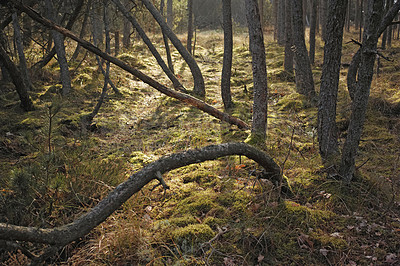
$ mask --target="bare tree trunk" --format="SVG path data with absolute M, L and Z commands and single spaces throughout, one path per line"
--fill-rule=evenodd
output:
M 192 96 L 169 89 L 143 73 L 120 60 L 108 54 L 101 51 L 100 49 L 89 42 L 81 39 L 73 33 L 49 20 L 44 18 L 38 13 L 30 8 L 14 0 L 10 0 L 14 7 L 26 13 L 34 20 L 53 30 L 57 31 L 65 36 L 70 38 L 80 43 L 82 47 L 95 54 L 100 56 L 104 59 L 109 61 L 123 69 L 160 92 L 179 100 L 184 103 L 191 105 L 221 120 L 238 126 L 239 128 L 248 129 L 249 125 L 243 121 L 226 113 L 224 113 L 218 110 L 204 102 Z
M 283 0 L 279 1 L 278 2 L 278 15 L 277 22 L 278 26 L 277 33 L 277 40 L 278 44 L 283 46 L 285 43 L 285 11 L 286 13 L 285 5 L 285 1 L 281 1 Z
M 278 21 L 279 13 L 278 8 L 279 10 L 278 1 L 279 0 L 273 0 L 273 13 L 274 29 L 274 41 L 277 41 L 278 39 L 278 28 L 279 26 Z
M 261 28 L 263 32 L 264 30 L 265 25 L 264 20 L 264 0 L 259 0 L 258 5 L 260 14 Z
M 359 40 L 361 43 L 362 39 L 362 30 L 364 26 L 364 0 L 361 0 L 360 8 L 359 13 L 360 11 L 360 17 L 359 34 Z
M 168 38 L 164 32 L 163 33 L 163 39 L 166 51 L 167 60 L 169 69 L 170 69 L 173 74 L 174 72 L 174 68 L 172 60 L 170 48 Z M 161 0 L 160 5 L 160 12 L 163 17 L 164 15 L 164 0 Z M 193 54 L 194 56 L 194 52 L 193 50 Z
M 9 57 L 2 44 L 6 41 L 2 39 L 3 33 L 1 30 L 0 34 L 2 41 L 1 39 L 0 45 L 0 61 L 9 74 L 15 87 L 20 99 L 21 105 L 24 111 L 31 111 L 35 109 L 33 104 L 29 96 L 28 92 L 28 88 L 27 84 L 25 84 L 24 80 L 21 76 L 21 73 Z
M 120 33 L 117 29 L 115 32 L 114 30 L 114 42 L 115 46 L 114 51 L 115 56 L 117 56 L 119 54 L 120 46 Z
M 174 18 L 173 9 L 173 4 L 172 0 L 167 0 L 167 24 L 168 26 L 172 31 L 173 27 Z
M 351 6 L 351 2 L 353 1 L 349 0 L 348 1 L 348 5 L 346 15 L 346 23 L 345 21 L 346 31 L 349 32 L 350 30 L 350 18 Z
M 84 16 L 82 23 L 81 32 L 80 30 L 79 38 L 83 39 L 86 33 L 86 26 L 88 21 L 89 13 L 91 5 L 92 0 L 88 0 L 85 11 Z M 74 52 L 70 60 L 71 62 L 75 61 L 79 54 L 80 50 L 80 44 L 78 43 Z M 68 29 L 67 26 L 66 28 Z
M 266 138 L 267 120 L 267 90 L 268 92 L 267 83 L 267 75 L 265 51 L 263 34 L 262 33 L 260 18 L 258 7 L 257 0 L 245 0 L 246 14 L 249 32 L 250 51 L 252 56 L 252 63 L 254 91 L 253 110 L 253 116 L 251 134 L 252 139 L 257 142 L 264 142 Z
M 123 45 L 125 49 L 129 49 L 130 47 L 130 43 L 131 27 L 131 23 L 127 20 L 129 19 L 124 18 L 123 21 Z
M 52 31 L 52 36 L 54 41 L 56 53 L 57 53 L 58 61 L 60 68 L 60 77 L 62 85 L 62 92 L 63 96 L 67 95 L 71 90 L 71 80 L 70 78 L 68 62 L 67 62 L 63 36 L 59 33 L 55 31 Z M 56 21 L 56 16 L 55 11 L 53 7 L 52 0 L 46 0 L 46 8 L 48 11 L 48 15 L 51 20 Z
M 339 152 L 338 145 L 338 141 L 336 121 L 336 113 L 337 97 L 339 82 L 340 68 L 342 49 L 343 34 L 347 4 L 347 0 L 332 0 L 329 5 L 328 18 L 326 26 L 326 39 L 324 51 L 324 60 L 322 73 L 319 99 L 318 122 L 318 137 L 320 154 L 324 163 L 330 163 Z
M 307 49 L 305 44 L 304 29 L 302 15 L 303 15 L 302 0 L 295 0 L 291 2 L 292 6 L 292 29 L 294 41 L 295 51 L 294 53 L 295 57 L 295 70 L 296 88 L 297 92 L 306 96 L 310 100 L 314 100 L 316 95 L 314 87 L 313 75 L 312 73 L 310 61 L 308 55 Z
M 123 14 L 131 23 L 147 46 L 164 72 L 168 77 L 171 81 L 174 87 L 174 88 L 179 89 L 184 91 L 186 90 L 184 87 L 168 67 L 165 63 L 161 56 L 137 21 L 126 9 L 119 0 L 112 0 L 119 9 Z
M 12 17 L 13 21 L 14 35 L 19 61 L 19 67 L 21 72 L 21 76 L 24 80 L 25 85 L 26 84 L 27 88 L 31 90 L 33 89 L 30 76 L 27 65 L 26 58 L 24 53 L 23 40 L 20 27 L 18 20 L 17 12 L 13 12 Z
M 25 47 L 29 47 L 31 45 L 32 39 L 32 22 L 29 16 L 25 15 L 23 16 L 22 17 L 24 31 L 23 38 L 23 44 Z
M 355 95 L 355 99 L 352 105 L 352 110 L 348 132 L 342 153 L 342 159 L 339 173 L 345 182 L 349 182 L 352 180 L 355 169 L 355 161 L 357 154 L 360 139 L 364 123 L 367 106 L 373 74 L 373 71 L 376 54 L 370 51 L 376 51 L 379 35 L 379 29 L 384 9 L 384 0 L 369 0 L 368 11 L 368 16 L 366 22 L 363 40 L 363 45 L 361 48 L 361 63 L 358 75 L 357 89 Z
M 146 0 L 142 0 L 143 3 L 153 16 L 161 27 L 162 31 L 166 34 L 180 54 L 181 54 L 185 61 L 188 65 L 191 70 L 193 76 L 194 82 L 194 88 L 193 92 L 198 96 L 203 97 L 205 96 L 205 88 L 203 76 L 197 63 L 193 57 L 188 51 L 182 44 L 181 42 L 166 23 L 161 15 L 151 2 L 152 1 Z
M 312 1 L 311 12 L 310 30 L 309 37 L 309 52 L 310 62 L 313 66 L 314 65 L 315 57 L 315 41 L 316 33 L 317 19 L 318 13 L 317 15 L 318 7 L 318 0 L 310 0 Z
M 232 61 L 233 45 L 232 21 L 231 6 L 231 0 L 222 0 L 223 9 L 222 7 L 223 17 L 224 43 L 224 49 L 223 64 L 221 78 L 221 94 L 223 101 L 224 105 L 224 109 L 227 110 L 234 106 L 232 101 L 230 84 L 231 76 Z
M 320 16 L 321 32 L 322 38 L 325 42 L 326 36 L 326 25 L 327 19 L 328 7 L 328 0 L 319 0 L 321 1 L 320 6 Z
M 188 15 L 188 19 L 187 38 L 187 49 L 192 55 L 192 47 L 193 29 L 193 0 L 188 0 L 187 3 Z
M 289 73 L 293 74 L 293 73 L 294 54 L 292 49 L 293 43 L 292 34 L 292 11 L 291 6 L 293 5 L 289 2 L 293 0 L 286 0 L 285 5 L 286 10 L 285 11 L 285 49 L 284 66 L 284 70 L 288 72 Z
M 355 0 L 355 22 L 354 20 L 355 24 L 355 30 L 359 29 L 360 25 L 361 16 L 360 9 L 360 0 Z
M 53 246 L 62 247 L 88 234 L 91 230 L 104 221 L 133 195 L 139 191 L 152 180 L 157 179 L 163 185 L 165 189 L 169 188 L 162 176 L 164 173 L 189 165 L 232 155 L 241 155 L 245 156 L 261 165 L 265 170 L 265 177 L 274 182 L 281 179 L 281 169 L 269 155 L 251 146 L 244 143 L 225 143 L 223 144 L 209 146 L 199 149 L 195 149 L 162 157 L 162 158 L 149 164 L 140 170 L 132 174 L 129 179 L 119 185 L 94 207 L 71 223 L 55 228 L 47 228 L 27 227 L 8 224 L 4 223 L 0 223 L 0 239 L 10 241 L 19 241 L 48 244 Z M 285 187 L 290 188 L 286 183 Z

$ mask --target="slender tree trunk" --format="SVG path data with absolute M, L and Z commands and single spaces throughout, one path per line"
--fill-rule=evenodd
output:
M 168 36 L 172 43 L 185 60 L 191 70 L 193 76 L 194 82 L 194 88 L 193 92 L 198 96 L 203 97 L 205 96 L 205 88 L 203 76 L 197 63 L 193 57 L 188 51 L 182 44 L 181 42 L 166 23 L 161 15 L 151 2 L 150 0 L 142 0 L 143 3 L 153 16 L 161 27 L 162 31 Z
M 303 9 L 302 8 L 303 12 L 303 16 L 302 14 L 303 22 L 303 26 L 304 32 L 307 26 L 308 26 L 307 21 L 307 0 L 301 0 L 303 1 L 302 5 Z
M 358 76 L 357 90 L 355 94 L 355 100 L 352 105 L 352 110 L 348 132 L 342 153 L 342 159 L 340 169 L 340 174 L 346 183 L 352 180 L 355 169 L 355 161 L 357 153 L 365 118 L 368 101 L 373 74 L 373 71 L 376 54 L 370 51 L 376 51 L 379 35 L 379 27 L 382 20 L 382 16 L 384 8 L 384 0 L 369 0 L 368 10 L 368 14 L 365 27 L 365 31 L 363 39 L 363 45 L 361 48 L 361 63 Z
M 328 0 L 321 0 L 320 9 L 320 18 L 321 30 L 322 38 L 325 42 L 326 36 L 326 25 L 327 21 L 328 5 Z
M 332 0 L 329 5 L 328 18 L 326 28 L 326 39 L 324 51 L 324 60 L 321 81 L 319 101 L 318 120 L 318 137 L 320 154 L 324 163 L 330 163 L 338 153 L 338 140 L 336 122 L 336 113 L 337 97 L 339 82 L 340 69 L 342 46 L 343 34 L 347 4 L 347 0 Z
M 293 0 L 286 0 L 285 5 L 285 38 L 285 49 L 284 66 L 284 70 L 288 72 L 289 73 L 293 74 L 294 53 L 293 52 L 292 47 L 293 43 L 292 34 L 293 36 L 292 29 L 292 13 L 291 6 L 293 5 L 289 2 Z
M 273 13 L 274 29 L 274 41 L 277 41 L 278 39 L 278 30 L 279 26 L 278 21 L 279 13 L 278 8 L 279 10 L 278 2 L 280 1 L 276 0 L 273 0 Z
M 168 37 L 167 37 L 165 33 L 163 31 L 163 39 L 166 51 L 167 60 L 169 69 L 170 69 L 173 74 L 174 72 L 174 66 L 172 60 L 171 54 Z M 163 17 L 164 15 L 164 0 L 161 0 L 160 5 L 160 12 Z M 194 52 L 193 50 L 193 54 L 194 56 Z
M 106 61 L 106 68 L 104 76 L 104 82 L 101 94 L 95 107 L 90 114 L 89 114 L 84 118 L 84 122 L 88 127 L 92 122 L 93 118 L 98 114 L 107 94 L 108 85 L 110 82 L 109 74 L 110 70 L 110 61 Z M 106 50 L 105 48 L 106 53 L 111 54 L 110 41 L 109 20 L 107 9 L 108 11 L 107 0 L 103 0 L 103 17 L 105 36 L 105 42 Z M 98 60 L 99 65 L 101 66 L 101 62 L 102 61 Z
M 71 80 L 70 78 L 68 62 L 67 62 L 65 49 L 64 42 L 64 37 L 59 33 L 55 31 L 52 31 L 52 34 L 58 59 L 58 61 L 60 68 L 60 77 L 62 85 L 62 92 L 63 96 L 67 95 L 71 90 Z M 51 0 L 46 0 L 46 6 L 48 11 L 48 15 L 51 20 L 56 21 L 56 15 Z
M 296 88 L 297 92 L 306 96 L 310 100 L 314 100 L 316 93 L 315 94 L 314 84 L 312 70 L 305 43 L 304 33 L 304 29 L 302 15 L 303 15 L 302 0 L 294 0 L 291 2 L 292 6 L 292 20 L 293 34 L 295 50 L 294 54 L 295 56 L 295 70 Z
M 0 61 L 9 74 L 15 87 L 20 99 L 21 105 L 24 111 L 31 111 L 35 109 L 33 104 L 29 96 L 28 92 L 28 88 L 27 84 L 25 84 L 24 80 L 21 76 L 22 74 L 11 60 L 8 55 L 3 46 L 3 45 L 0 44 L 0 57 Z M 1 36 L 4 34 L 1 30 L 0 35 Z M 1 40 L 1 42 L 0 43 L 2 43 L 6 40 Z M 4 38 L 0 37 L 2 39 Z
M 172 30 L 173 28 L 174 19 L 173 8 L 173 4 L 172 0 L 167 0 L 167 23 L 168 27 Z
M 91 5 L 92 0 L 88 0 L 85 11 L 82 23 L 81 32 L 80 30 L 79 38 L 83 39 L 86 33 L 86 26 L 88 21 L 89 13 Z M 70 60 L 71 62 L 75 61 L 79 54 L 80 50 L 80 44 L 78 43 L 74 52 Z
M 355 22 L 354 20 L 355 24 L 355 30 L 359 29 L 360 25 L 361 16 L 360 11 L 360 0 L 355 0 Z
M 348 5 L 346 15 L 346 23 L 345 21 L 346 31 L 349 32 L 350 30 L 350 18 L 351 6 L 351 2 L 353 1 L 349 0 L 348 1 Z
M 246 14 L 249 32 L 250 51 L 252 55 L 252 62 L 253 78 L 254 90 L 253 113 L 253 117 L 251 133 L 251 137 L 256 141 L 265 141 L 266 137 L 267 121 L 267 74 L 264 41 L 261 26 L 260 17 L 258 9 L 257 0 L 245 0 Z
M 131 27 L 131 23 L 127 20 L 129 19 L 124 18 L 123 21 L 123 45 L 125 49 L 129 49 L 130 47 L 130 43 Z
M 391 48 L 392 40 L 393 29 L 393 25 L 390 25 L 387 29 L 387 47 L 390 48 Z M 394 1 L 393 0 L 389 0 L 389 10 L 393 5 Z
M 277 35 L 277 40 L 278 44 L 283 46 L 285 43 L 285 1 L 280 0 L 279 2 L 278 0 L 278 17 L 277 22 L 278 26 Z
M 14 35 L 19 61 L 19 67 L 21 72 L 21 76 L 24 80 L 24 82 L 29 89 L 32 90 L 32 85 L 30 76 L 27 65 L 25 54 L 24 55 L 23 38 L 21 32 L 21 30 L 18 19 L 17 12 L 13 12 L 12 17 L 13 21 Z
M 187 4 L 188 14 L 188 19 L 187 38 L 187 49 L 192 55 L 192 47 L 193 29 L 193 0 L 188 0 Z
M 360 10 L 360 17 L 359 34 L 359 40 L 361 43 L 362 39 L 362 31 L 364 24 L 364 0 L 361 0 L 360 8 L 359 12 Z
M 223 17 L 224 43 L 224 49 L 223 64 L 221 78 L 221 93 L 224 105 L 224 109 L 227 110 L 233 106 L 231 94 L 230 84 L 231 76 L 232 60 L 233 46 L 232 20 L 231 7 L 231 0 L 222 0 L 223 9 L 222 7 Z
M 23 44 L 25 47 L 29 47 L 31 45 L 32 39 L 32 22 L 29 16 L 25 15 L 23 16 L 22 16 L 24 32 L 23 37 Z
M 114 33 L 114 37 L 115 47 L 114 52 L 116 57 L 119 53 L 120 47 L 120 33 L 117 29 Z
M 313 66 L 314 65 L 315 57 L 315 40 L 316 34 L 317 18 L 318 4 L 318 0 L 310 0 L 312 1 L 311 12 L 310 30 L 309 37 L 309 48 L 310 46 L 309 52 L 310 62 Z
M 171 71 L 165 63 L 161 56 L 148 37 L 137 21 L 134 16 L 132 16 L 119 0 L 112 0 L 119 9 L 123 14 L 131 23 L 147 46 L 161 67 L 164 72 L 168 77 L 171 81 L 175 89 L 186 90 L 176 77 Z
M 258 5 L 260 14 L 261 26 L 263 32 L 264 30 L 264 25 L 265 27 L 264 18 L 264 0 L 259 0 Z

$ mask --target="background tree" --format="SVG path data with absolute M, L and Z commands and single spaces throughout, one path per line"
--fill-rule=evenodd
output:
M 260 16 L 259 14 L 257 0 L 245 0 L 246 8 L 246 15 L 248 23 L 250 45 L 249 46 L 252 57 L 253 83 L 254 90 L 253 111 L 251 134 L 250 138 L 257 141 L 265 141 L 266 137 L 267 121 L 267 108 L 268 104 L 267 99 L 267 79 L 266 58 L 265 53 L 264 40 L 261 27 Z
M 292 6 L 290 2 L 291 0 L 286 0 L 285 7 L 285 49 L 284 66 L 284 70 L 288 72 L 293 74 L 293 62 L 294 56 L 292 48 L 293 43 L 292 34 L 292 12 L 291 8 Z
M 295 69 L 296 89 L 298 93 L 305 95 L 309 99 L 313 99 L 316 95 L 314 87 L 313 74 L 312 74 L 310 61 L 305 43 L 304 33 L 303 16 L 302 0 L 295 0 L 291 2 L 292 6 L 292 27 L 294 48 L 295 64 Z
M 167 58 L 168 66 L 172 73 L 176 73 L 174 71 L 174 66 L 172 60 L 171 54 L 171 50 L 169 44 L 168 37 L 164 34 L 166 33 L 162 32 L 164 44 L 165 45 L 166 53 Z M 160 12 L 163 17 L 164 15 L 164 5 L 165 1 L 163 0 L 161 0 L 160 3 Z
M 314 65 L 315 57 L 315 41 L 317 24 L 318 8 L 318 0 L 310 0 L 312 1 L 311 10 L 310 28 L 309 37 L 309 52 L 310 62 L 313 66 Z
M 187 0 L 188 21 L 187 34 L 187 49 L 192 55 L 192 47 L 193 29 L 193 0 Z

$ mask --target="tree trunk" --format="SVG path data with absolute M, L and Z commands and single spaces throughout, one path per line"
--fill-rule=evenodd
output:
M 279 13 L 278 8 L 279 10 L 278 2 L 280 1 L 276 0 L 273 0 L 273 12 L 274 30 L 274 41 L 277 41 L 278 39 L 278 31 L 279 25 L 278 21 Z
M 264 42 L 260 20 L 260 16 L 258 11 L 257 0 L 245 0 L 246 14 L 249 32 L 249 46 L 252 57 L 253 83 L 254 91 L 253 112 L 253 116 L 251 134 L 251 138 L 257 142 L 265 141 L 266 137 L 267 121 L 267 104 L 268 106 L 267 97 L 267 74 Z
M 115 47 L 114 52 L 115 56 L 118 56 L 120 48 L 120 33 L 117 29 L 114 33 L 114 41 Z
M 336 109 L 338 88 L 339 82 L 340 68 L 342 49 L 343 31 L 348 0 L 332 0 L 330 3 L 326 28 L 326 39 L 324 51 L 324 60 L 322 72 L 321 81 L 319 100 L 318 121 L 318 133 L 319 149 L 321 157 L 324 163 L 330 163 L 338 153 L 338 140 L 336 122 Z
M 224 105 L 224 109 L 227 110 L 234 106 L 233 105 L 231 94 L 231 90 L 230 86 L 231 76 L 232 61 L 233 45 L 232 21 L 231 8 L 231 0 L 222 0 L 223 9 L 222 7 L 223 17 L 224 43 L 224 47 L 223 64 L 221 78 L 221 94 L 223 101 Z
M 24 111 L 31 111 L 35 109 L 33 104 L 29 96 L 28 91 L 28 86 L 25 84 L 20 72 L 13 62 L 12 62 L 4 48 L 0 43 L 0 60 L 2 64 L 9 74 L 15 87 L 20 99 L 21 105 Z M 2 36 L 4 32 L 0 32 L 0 36 Z M 4 41 L 3 39 L 2 42 Z
M 143 73 L 120 60 L 108 54 L 101 51 L 100 49 L 89 42 L 81 39 L 70 31 L 62 27 L 47 19 L 43 18 L 40 14 L 15 0 L 10 0 L 14 7 L 26 13 L 34 20 L 50 28 L 59 32 L 75 41 L 80 43 L 82 47 L 95 54 L 100 56 L 104 59 L 109 61 L 123 69 L 160 92 L 179 100 L 184 103 L 191 105 L 223 121 L 236 125 L 240 128 L 247 129 L 249 128 L 248 124 L 239 119 L 228 114 L 220 111 L 200 100 L 192 96 L 169 89 Z
M 130 43 L 131 27 L 131 23 L 127 20 L 129 19 L 124 18 L 123 21 L 123 45 L 125 49 L 129 49 L 130 47 Z
M 167 24 L 168 26 L 172 31 L 173 27 L 174 18 L 173 9 L 173 4 L 172 0 L 167 0 Z
M 27 65 L 25 54 L 24 55 L 23 38 L 21 32 L 20 26 L 18 20 L 17 12 L 13 12 L 12 16 L 14 32 L 14 37 L 17 49 L 18 56 L 19 60 L 19 66 L 21 74 L 22 79 L 24 79 L 24 83 L 26 84 L 27 88 L 31 90 L 33 89 L 30 76 Z
M 291 2 L 292 6 L 292 14 L 293 40 L 295 48 L 295 70 L 296 88 L 297 92 L 306 96 L 309 100 L 313 100 L 316 94 L 315 92 L 314 85 L 313 76 L 307 50 L 305 43 L 304 33 L 304 29 L 302 15 L 303 15 L 302 0 L 295 0 Z
M 360 0 L 355 0 L 355 22 L 354 20 L 355 26 L 355 30 L 359 29 L 360 25 L 361 18 L 360 9 Z
M 285 5 L 285 1 L 281 1 L 283 0 L 279 1 L 278 2 L 278 17 L 277 22 L 278 26 L 277 33 L 277 40 L 278 44 L 282 46 L 285 45 L 285 14 L 286 10 Z
M 347 33 L 348 32 L 350 32 L 350 20 L 351 4 L 351 0 L 348 0 L 348 5 L 346 15 L 346 19 L 345 24 Z
M 310 30 L 309 37 L 309 52 L 310 62 L 313 66 L 314 65 L 315 57 L 315 42 L 317 21 L 318 1 L 319 0 L 310 0 L 312 1 L 311 12 Z
M 187 3 L 188 15 L 188 19 L 187 38 L 187 49 L 192 55 L 192 47 L 193 29 L 193 0 L 188 0 Z
M 80 30 L 79 38 L 83 39 L 86 33 L 86 26 L 88 21 L 89 13 L 91 5 L 92 0 L 88 0 L 88 2 L 86 6 L 86 11 L 85 9 L 84 17 L 82 23 L 81 32 Z M 70 60 L 71 62 L 75 61 L 79 54 L 80 50 L 80 44 L 78 43 L 74 52 Z
M 328 5 L 328 0 L 321 0 L 320 7 L 320 22 L 322 39 L 325 41 L 326 39 L 326 25 L 327 21 Z
M 198 96 L 203 97 L 205 96 L 205 88 L 203 76 L 197 63 L 193 57 L 183 45 L 164 20 L 162 16 L 154 6 L 149 0 L 142 0 L 143 3 L 153 16 L 161 27 L 162 31 L 168 36 L 172 43 L 185 60 L 191 70 L 193 76 L 194 82 L 194 88 L 193 92 Z
M 264 0 L 259 0 L 258 4 L 260 16 L 261 28 L 263 32 L 264 30 L 264 25 L 265 27 L 264 18 Z
M 29 16 L 25 15 L 22 17 L 23 23 L 24 32 L 23 37 L 23 44 L 25 47 L 29 47 L 31 45 L 32 39 L 32 22 Z
M 359 33 L 359 40 L 361 43 L 362 39 L 362 31 L 364 24 L 364 0 L 361 0 L 360 7 L 360 11 L 359 9 L 360 14 L 360 18 Z
M 354 101 L 352 105 L 352 110 L 348 132 L 342 153 L 342 157 L 340 169 L 340 174 L 345 182 L 350 182 L 353 177 L 355 169 L 355 161 L 364 122 L 373 74 L 373 71 L 376 54 L 377 45 L 379 36 L 379 27 L 382 20 L 382 16 L 384 8 L 384 0 L 369 0 L 368 13 L 363 40 L 363 44 L 361 48 L 361 63 L 358 75 L 357 92 L 356 90 Z
M 163 173 L 189 165 L 232 155 L 243 155 L 256 162 L 262 166 L 267 174 L 265 177 L 273 181 L 281 179 L 281 169 L 269 155 L 251 146 L 244 143 L 226 143 L 222 144 L 209 146 L 199 149 L 195 149 L 162 157 L 162 158 L 149 164 L 140 170 L 132 174 L 129 179 L 119 185 L 94 207 L 71 223 L 55 228 L 47 228 L 27 227 L 8 224 L 0 223 L 0 240 L 19 241 L 48 244 L 53 246 L 62 247 L 88 234 L 91 230 L 104 221 L 115 211 L 119 208 L 132 196 L 153 180 L 156 179 L 167 189 L 168 187 L 162 177 Z M 288 184 L 284 185 L 288 188 Z
M 174 68 L 172 60 L 170 48 L 168 38 L 164 32 L 163 33 L 163 39 L 166 51 L 167 60 L 169 69 L 170 69 L 172 73 L 176 73 L 174 71 Z M 163 17 L 164 15 L 164 0 L 161 0 L 160 5 L 160 12 Z M 193 50 L 193 54 L 194 56 L 194 52 Z
M 132 16 L 119 0 L 112 0 L 118 8 L 129 21 L 130 21 L 132 25 L 136 30 L 155 58 L 157 62 L 161 67 L 164 72 L 168 77 L 171 81 L 175 89 L 183 90 L 183 91 L 187 90 L 184 87 L 176 77 L 171 71 L 165 63 L 161 56 L 148 37 L 137 21 L 134 16 Z
M 289 73 L 293 74 L 293 72 L 294 54 L 292 49 L 293 43 L 292 34 L 293 36 L 292 29 L 292 13 L 290 1 L 293 1 L 291 0 L 286 0 L 285 5 L 285 49 L 284 66 L 284 70 Z

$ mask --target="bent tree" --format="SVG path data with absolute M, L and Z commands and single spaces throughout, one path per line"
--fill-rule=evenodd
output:
M 156 178 L 167 190 L 168 187 L 162 177 L 163 173 L 192 164 L 199 163 L 209 160 L 214 160 L 221 157 L 233 155 L 241 155 L 245 156 L 261 165 L 265 169 L 267 174 L 264 177 L 273 181 L 280 180 L 281 176 L 281 169 L 269 155 L 245 143 L 224 143 L 226 144 L 213 145 L 198 149 L 194 149 L 166 156 L 149 164 L 140 170 L 134 173 L 124 182 L 119 185 L 94 207 L 71 223 L 61 226 L 53 228 L 41 228 L 20 226 L 3 223 L 0 223 L 0 240 L 11 241 L 18 241 L 48 244 L 56 248 L 55 252 L 60 248 L 82 237 L 87 234 L 95 227 L 104 221 L 116 210 L 133 195 L 139 191 L 147 184 Z M 286 182 L 283 186 L 287 186 Z

